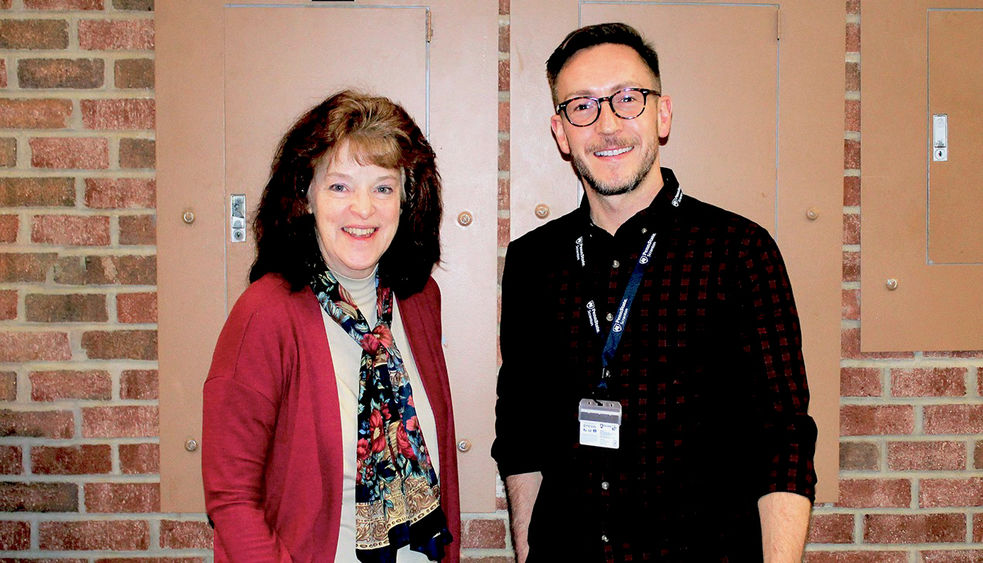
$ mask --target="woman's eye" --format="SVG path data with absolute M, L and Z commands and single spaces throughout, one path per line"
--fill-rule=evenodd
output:
M 328 191 L 335 192 L 342 192 L 346 191 L 347 187 L 345 185 L 335 183 L 337 184 L 329 184 L 327 187 Z
M 390 194 L 394 192 L 394 188 L 392 186 L 386 185 L 380 185 L 375 188 L 375 189 L 377 193 L 386 194 Z

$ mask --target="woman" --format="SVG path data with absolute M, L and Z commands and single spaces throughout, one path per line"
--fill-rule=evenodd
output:
M 453 561 L 459 558 L 459 504 L 453 416 L 441 343 L 439 290 L 429 274 L 439 258 L 440 184 L 432 148 L 408 114 L 391 100 L 344 91 L 332 96 L 301 117 L 281 142 L 254 224 L 258 253 L 250 274 L 251 284 L 233 308 L 221 334 L 204 388 L 203 471 L 207 513 L 215 526 L 215 561 Z

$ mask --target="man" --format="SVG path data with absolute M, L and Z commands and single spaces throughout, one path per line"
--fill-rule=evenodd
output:
M 573 31 L 546 63 L 556 112 L 550 122 L 559 150 L 572 161 L 586 193 L 580 208 L 512 242 L 504 270 L 496 434 L 493 453 L 507 487 L 517 561 L 798 561 L 801 557 L 816 480 L 812 462 L 817 428 L 807 413 L 808 397 L 797 316 L 783 261 L 770 235 L 753 222 L 685 195 L 671 170 L 660 167 L 659 144 L 670 132 L 673 102 L 661 92 L 657 54 L 630 26 L 606 23 Z

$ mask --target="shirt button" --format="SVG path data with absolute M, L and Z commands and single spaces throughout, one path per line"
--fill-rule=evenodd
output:
M 648 229 L 644 227 L 640 229 L 642 234 L 646 234 L 648 230 Z
M 609 543 L 609 539 L 607 535 L 606 534 L 602 534 L 601 537 L 601 541 L 605 543 Z
M 604 480 L 601 484 L 601 489 L 605 491 L 609 490 L 609 486 L 610 488 L 609 482 L 605 481 Z
M 613 321 L 614 317 L 612 313 L 611 314 L 610 312 L 606 314 L 605 319 L 609 322 Z
M 612 268 L 616 268 L 615 269 L 620 267 L 620 262 L 617 260 L 613 260 L 612 264 Z

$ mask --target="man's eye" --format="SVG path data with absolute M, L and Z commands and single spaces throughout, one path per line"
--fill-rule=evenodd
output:
M 627 92 L 620 95 L 617 101 L 621 103 L 632 103 L 638 100 L 637 94 L 634 92 Z
M 577 112 L 588 111 L 594 109 L 594 102 L 588 99 L 588 100 L 577 101 L 571 104 L 573 111 Z

